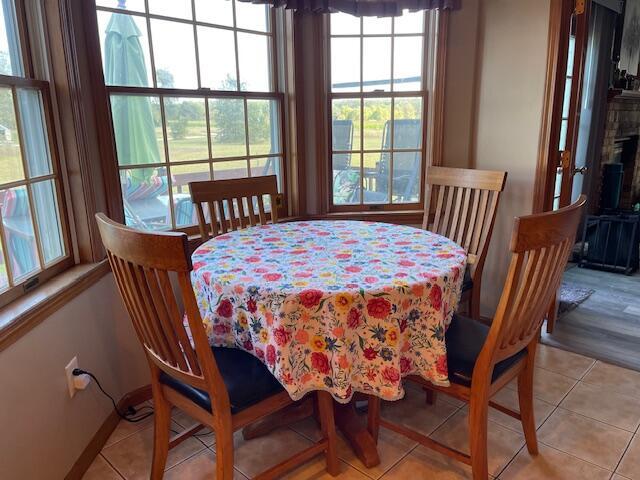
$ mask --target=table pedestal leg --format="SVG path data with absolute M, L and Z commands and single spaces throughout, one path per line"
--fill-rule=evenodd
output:
M 339 404 L 335 403 L 334 413 L 336 425 L 351 446 L 355 454 L 368 469 L 377 466 L 380 462 L 379 456 L 376 443 L 363 421 L 356 412 L 354 403 L 353 401 L 348 404 Z

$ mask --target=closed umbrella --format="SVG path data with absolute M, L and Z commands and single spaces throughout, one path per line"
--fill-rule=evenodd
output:
M 117 95 L 111 98 L 111 105 L 118 157 L 120 165 L 160 164 L 161 158 L 157 140 L 154 118 L 150 100 L 147 96 Z M 140 40 L 142 34 L 130 15 L 114 13 L 107 26 L 105 44 L 105 81 L 107 85 L 132 86 L 144 87 L 149 85 L 144 53 Z M 153 174 L 153 169 L 135 169 L 130 171 L 128 188 L 136 189 L 144 184 L 148 184 Z M 124 8 L 124 1 L 121 1 L 119 7 Z

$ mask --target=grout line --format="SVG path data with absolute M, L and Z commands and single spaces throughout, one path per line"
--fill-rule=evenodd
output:
M 591 461 L 582 458 L 574 454 L 561 449 L 559 447 L 548 444 L 543 441 L 539 441 L 539 443 L 547 447 L 567 455 L 578 460 L 601 469 L 609 472 L 613 474 L 616 471 L 612 471 L 608 468 L 597 464 Z
M 630 447 L 630 446 L 633 441 L 635 437 L 633 435 L 630 440 L 617 463 L 614 469 L 614 473 L 616 472 L 622 462 L 622 461 L 624 457 L 628 451 Z
M 558 406 L 558 409 L 562 410 L 581 417 L 586 419 L 591 420 L 610 427 L 632 435 L 634 437 L 634 431 L 628 430 L 620 427 L 598 419 L 593 418 L 583 414 L 576 412 L 564 407 Z
M 499 479 L 500 477 L 515 460 L 522 450 L 526 448 L 526 440 L 525 443 L 512 457 L 506 464 L 498 473 L 498 474 L 494 476 L 494 478 Z
M 99 453 L 99 457 L 100 455 L 104 460 L 116 473 L 119 476 L 124 480 L 126 480 L 126 477 L 109 461 L 107 457 L 106 457 L 101 453 Z

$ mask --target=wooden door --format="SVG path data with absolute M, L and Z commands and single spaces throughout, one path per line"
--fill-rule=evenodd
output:
M 553 122 L 557 124 L 554 130 L 558 132 L 556 173 L 554 183 L 553 200 L 549 207 L 553 210 L 569 205 L 572 198 L 572 188 L 574 175 L 584 174 L 585 170 L 583 166 L 576 168 L 575 157 L 579 131 L 583 76 L 587 44 L 589 20 L 589 8 L 590 2 L 583 0 L 572 0 L 564 2 L 559 54 L 561 57 L 558 63 L 557 78 L 557 85 L 561 85 L 562 102 L 557 102 Z

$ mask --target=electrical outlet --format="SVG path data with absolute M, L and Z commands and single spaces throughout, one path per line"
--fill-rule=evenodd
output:
M 67 382 L 70 398 L 73 398 L 76 392 L 76 388 L 74 384 L 74 377 L 73 373 L 72 373 L 74 369 L 78 368 L 78 362 L 77 357 L 73 357 L 73 358 L 68 364 L 65 368 Z

